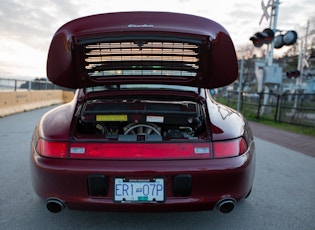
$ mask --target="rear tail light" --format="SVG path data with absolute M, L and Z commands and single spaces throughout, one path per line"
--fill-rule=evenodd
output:
M 67 142 L 56 142 L 48 141 L 41 139 L 39 139 L 36 148 L 37 153 L 41 155 L 42 156 L 56 158 L 66 158 L 67 156 L 67 146 L 68 146 Z
M 239 138 L 237 139 L 225 141 L 217 141 L 213 142 L 213 152 L 214 158 L 222 158 L 233 157 L 241 155 L 247 151 L 248 147 L 244 138 Z
M 79 158 L 114 159 L 195 159 L 210 158 L 211 154 L 210 145 L 208 142 L 200 143 L 167 143 L 163 144 L 159 143 L 146 143 L 148 144 L 140 143 L 142 144 L 136 143 L 80 143 L 76 142 L 70 144 L 70 158 Z
M 88 158 L 117 159 L 133 159 L 135 158 L 142 159 L 195 159 L 210 158 L 211 154 L 209 143 L 179 143 L 157 144 L 149 143 L 151 144 L 133 144 L 127 143 L 125 144 L 121 143 L 117 144 L 105 143 L 70 143 L 70 158 Z M 217 141 L 213 142 L 213 158 L 222 158 L 233 157 L 241 155 L 247 151 L 248 147 L 244 138 L 233 139 L 235 140 L 221 141 Z M 67 158 L 68 142 L 47 141 L 43 139 L 39 139 L 36 148 L 36 150 L 41 156 L 55 158 Z

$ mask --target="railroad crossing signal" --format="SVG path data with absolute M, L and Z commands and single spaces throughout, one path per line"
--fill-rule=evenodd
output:
M 250 39 L 253 43 L 255 47 L 260 47 L 264 44 L 269 44 L 273 41 L 274 37 L 274 33 L 272 29 L 268 28 L 267 28 L 262 31 L 264 32 L 258 32 L 253 35 Z
M 267 4 L 268 5 L 265 5 L 263 0 L 261 2 L 261 7 L 263 11 L 263 15 L 262 15 L 260 20 L 259 25 L 261 24 L 264 17 L 265 17 L 268 22 L 270 16 L 269 15 L 268 11 L 267 10 L 270 5 L 271 7 L 271 4 L 272 0 L 269 0 Z
M 300 75 L 300 71 L 298 70 L 292 70 L 294 71 L 290 71 L 286 72 L 286 76 L 289 78 L 298 78 Z
M 278 49 L 284 46 L 284 45 L 288 46 L 292 45 L 297 41 L 298 35 L 296 31 L 288 31 L 284 34 L 281 34 L 275 37 L 274 42 L 274 48 Z
M 295 44 L 298 38 L 298 35 L 296 31 L 291 30 L 284 33 L 282 35 L 281 31 L 280 34 L 276 36 L 272 29 L 268 28 L 263 30 L 263 32 L 258 32 L 253 35 L 255 36 L 250 37 L 250 39 L 255 47 L 260 47 L 264 44 L 268 44 L 272 43 L 273 40 L 274 42 L 274 48 L 279 49 L 283 47 L 284 46 L 289 46 Z

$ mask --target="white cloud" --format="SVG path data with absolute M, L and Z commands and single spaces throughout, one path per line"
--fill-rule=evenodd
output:
M 216 21 L 223 25 L 229 32 L 236 46 L 244 44 L 250 44 L 249 37 L 255 33 L 269 26 L 269 23 L 264 20 L 260 27 L 258 23 L 263 12 L 260 6 L 261 0 L 233 0 L 209 1 L 206 5 L 204 0 L 162 0 L 158 1 L 142 0 L 74 0 L 70 1 L 58 0 L 2 0 L 0 11 L 0 74 L 7 73 L 14 75 L 27 75 L 36 77 L 41 76 L 45 76 L 46 61 L 49 44 L 53 35 L 57 29 L 65 23 L 76 18 L 94 14 L 118 11 L 171 11 L 199 15 Z M 297 25 L 306 26 L 306 22 L 311 16 L 315 15 L 315 5 L 314 0 L 283 0 L 280 5 L 278 23 L 279 28 L 287 30 L 290 29 L 295 29 Z

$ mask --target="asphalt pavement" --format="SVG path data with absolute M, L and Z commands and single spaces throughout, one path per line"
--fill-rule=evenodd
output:
M 254 122 L 249 122 L 250 126 L 255 137 L 274 143 L 295 151 L 314 157 L 315 157 L 315 137 L 310 136 L 282 130 L 266 125 Z
M 66 209 L 62 212 L 57 214 L 50 213 L 45 207 L 45 203 L 37 197 L 32 188 L 29 170 L 30 156 L 29 150 L 32 133 L 39 118 L 47 111 L 54 107 L 49 107 L 14 115 L 8 117 L 0 118 L 0 180 L 1 184 L 0 193 L 0 229 L 51 230 L 57 229 L 70 230 L 126 229 L 177 230 L 193 229 L 200 230 L 292 230 L 315 230 L 315 213 L 314 209 L 315 203 L 315 157 L 310 156 L 314 148 L 314 138 L 278 130 L 270 127 L 255 123 L 250 123 L 255 137 L 256 151 L 256 173 L 252 193 L 246 200 L 239 202 L 235 209 L 230 214 L 222 214 L 217 211 L 152 213 L 122 213 L 75 211 Z M 298 147 L 298 152 L 291 149 Z

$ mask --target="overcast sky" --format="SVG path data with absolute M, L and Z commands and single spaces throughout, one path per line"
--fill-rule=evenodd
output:
M 192 14 L 202 16 L 211 19 L 220 23 L 227 29 L 231 36 L 237 49 L 243 45 L 250 44 L 249 38 L 256 32 L 261 31 L 269 26 L 269 22 L 264 19 L 261 25 L 258 24 L 263 13 L 261 6 L 261 0 L 159 0 L 46 0 L 1 0 L 0 9 L 0 78 L 6 77 L 15 78 L 25 78 L 46 77 L 46 63 L 47 53 L 51 39 L 56 30 L 65 23 L 76 18 L 93 14 L 122 11 L 144 10 L 149 11 L 169 11 Z M 278 24 L 277 28 L 283 30 L 289 30 L 305 28 L 308 20 L 314 19 L 315 13 L 315 0 L 281 0 L 279 11 Z M 268 0 L 262 0 L 267 4 Z

